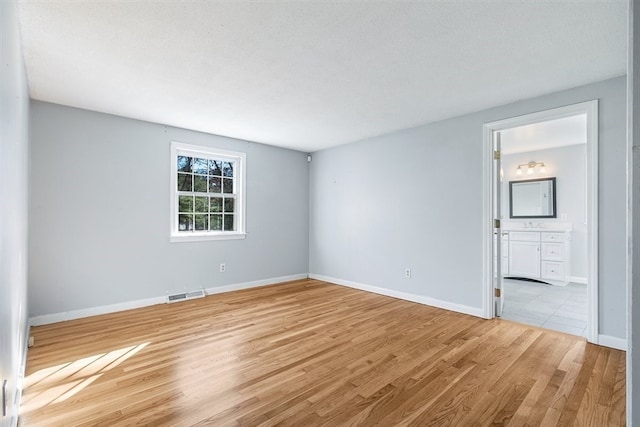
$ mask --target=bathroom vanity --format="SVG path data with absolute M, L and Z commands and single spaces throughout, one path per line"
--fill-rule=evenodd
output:
M 502 240 L 501 255 L 502 273 L 504 278 L 519 278 L 534 279 L 554 285 L 565 286 L 571 274 L 570 262 L 571 256 L 571 242 L 572 222 L 557 222 L 556 191 L 556 177 L 545 178 L 529 179 L 509 182 L 509 193 L 508 204 L 510 221 L 504 221 L 500 233 Z
M 566 224 L 541 228 L 532 228 L 518 227 L 506 228 L 501 231 L 502 239 L 502 268 L 503 276 L 507 278 L 523 278 L 539 280 L 554 285 L 563 286 L 568 283 L 567 278 L 570 274 L 571 229 Z

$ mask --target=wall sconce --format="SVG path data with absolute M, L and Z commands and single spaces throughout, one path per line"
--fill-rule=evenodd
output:
M 530 161 L 530 162 L 523 164 L 518 165 L 516 172 L 516 176 L 517 174 L 519 176 L 523 174 L 524 167 L 526 167 L 526 173 L 530 175 L 534 173 L 534 169 L 539 166 L 538 172 L 543 174 L 546 170 L 545 163 L 541 162 Z

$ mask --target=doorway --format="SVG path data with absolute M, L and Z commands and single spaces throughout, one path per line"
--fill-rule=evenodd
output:
M 485 224 L 485 317 L 498 317 L 584 336 L 591 342 L 597 342 L 597 267 L 598 263 L 597 244 L 597 119 L 598 101 L 591 101 L 484 124 Z M 582 125 L 582 134 L 573 139 L 562 131 Z

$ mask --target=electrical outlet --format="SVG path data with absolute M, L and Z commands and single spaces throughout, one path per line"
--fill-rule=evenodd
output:
M 223 273 L 226 271 L 226 265 L 225 263 L 221 263 L 220 266 L 219 270 L 222 274 Z
M 411 278 L 411 269 L 407 268 L 405 270 L 405 277 L 407 278 Z

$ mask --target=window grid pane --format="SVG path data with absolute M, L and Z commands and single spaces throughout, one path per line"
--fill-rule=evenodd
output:
M 177 182 L 177 191 L 192 191 L 193 185 L 193 176 L 192 174 L 184 173 L 178 173 Z
M 222 178 L 218 177 L 214 177 L 212 176 L 210 177 L 209 178 L 209 192 L 212 193 L 221 193 L 222 185 L 222 181 L 221 183 Z
M 193 207 L 194 205 L 193 200 L 193 196 L 179 196 L 179 205 L 178 212 L 182 213 L 186 213 L 193 212 Z
M 177 232 L 230 232 L 237 231 L 236 211 L 237 207 L 236 196 L 236 161 L 215 159 L 200 155 L 193 156 L 176 154 L 177 171 L 175 176 L 177 180 L 175 191 L 178 201 L 175 214 L 177 219 Z
M 207 177 L 203 175 L 194 175 L 193 186 L 193 191 L 196 192 L 207 192 Z
M 192 158 L 187 156 L 177 156 L 177 170 L 183 172 L 191 172 L 192 170 Z
M 179 221 L 179 231 L 192 231 L 193 229 L 193 215 L 181 214 L 180 213 L 178 223 Z
M 235 230 L 234 223 L 234 215 L 229 215 L 225 214 L 224 217 L 224 231 L 233 231 Z
M 220 214 L 213 214 L 211 215 L 210 216 L 210 231 L 221 231 L 222 229 L 222 215 Z

